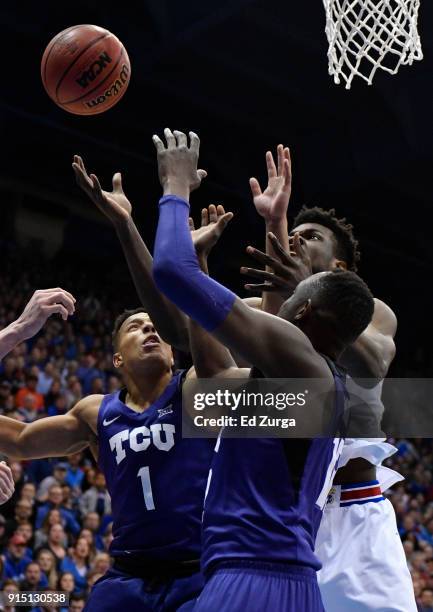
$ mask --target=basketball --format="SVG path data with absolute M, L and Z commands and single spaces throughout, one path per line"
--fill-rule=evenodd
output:
M 52 100 L 61 108 L 71 113 L 79 115 L 93 115 L 102 113 L 115 105 L 123 96 L 129 84 L 131 69 L 127 52 L 119 39 L 106 29 L 93 25 L 86 24 L 69 27 L 55 36 L 46 47 L 41 64 L 41 75 L 44 88 Z

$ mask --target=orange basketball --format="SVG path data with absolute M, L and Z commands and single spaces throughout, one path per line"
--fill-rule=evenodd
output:
M 41 76 L 44 87 L 50 97 L 58 106 L 71 113 L 81 115 L 94 115 L 104 112 L 116 104 L 123 96 L 129 84 L 131 69 L 127 52 L 119 39 L 107 30 L 93 25 L 77 25 L 60 32 L 50 41 L 43 55 L 41 65 Z

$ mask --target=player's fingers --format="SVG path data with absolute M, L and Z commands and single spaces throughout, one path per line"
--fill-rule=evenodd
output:
M 252 268 L 242 266 L 240 269 L 240 273 L 244 275 L 259 279 L 265 281 L 273 281 L 274 277 L 275 276 L 273 272 L 269 272 Z
M 225 210 L 224 206 L 219 204 L 218 206 L 217 204 L 217 215 L 220 216 L 224 215 L 225 214 Z
M 165 150 L 165 147 L 163 142 L 157 135 L 153 135 L 152 138 L 152 140 L 158 153 L 159 153 Z
M 164 131 L 164 135 L 166 139 L 167 145 L 167 149 L 172 149 L 176 148 L 176 141 L 174 136 L 172 132 L 169 128 L 165 128 Z
M 274 250 L 278 255 L 282 263 L 287 264 L 285 265 L 290 265 L 291 262 L 290 257 L 290 252 L 285 251 L 280 242 L 272 232 L 268 232 L 268 237 L 271 243 Z
M 40 290 L 34 293 L 37 293 L 43 297 L 45 294 L 48 298 L 49 297 L 53 294 L 62 294 L 68 297 L 69 297 L 75 304 L 76 300 L 72 294 L 66 290 L 63 289 L 59 287 L 55 287 L 57 288 L 51 288 Z
M 3 461 L 1 462 L 0 463 L 0 474 L 10 485 L 13 490 L 14 487 L 14 482 L 11 468 L 6 464 L 7 463 Z
M 224 229 L 225 229 L 233 217 L 233 213 L 232 212 L 228 212 L 223 215 L 219 217 L 217 222 L 217 226 L 221 233 Z
M 278 176 L 281 176 L 283 172 L 284 158 L 284 148 L 282 144 L 277 145 L 277 166 Z
M 42 301 L 43 304 L 47 306 L 58 304 L 60 304 L 70 313 L 68 314 L 73 314 L 75 310 L 74 302 L 76 301 L 64 292 L 60 291 L 58 292 L 54 292 L 46 296 Z
M 283 172 L 284 180 L 284 186 L 285 188 L 289 188 L 291 184 L 291 173 L 289 161 L 286 158 L 284 161 L 284 168 Z
M 116 172 L 118 173 L 115 173 L 112 180 L 113 190 L 114 191 L 119 193 L 123 193 L 122 181 L 122 177 L 120 172 Z
M 296 232 L 293 237 L 291 244 L 296 256 L 303 258 L 305 254 L 303 246 L 301 244 L 300 240 L 300 236 L 298 232 Z
M 189 133 L 190 141 L 190 149 L 196 153 L 197 155 L 199 154 L 200 144 L 200 140 L 198 135 L 194 132 L 190 131 Z
M 209 220 L 210 223 L 216 223 L 218 218 L 217 215 L 217 210 L 215 205 L 214 204 L 210 204 L 208 208 Z
M 4 491 L 9 497 L 13 494 L 15 487 L 13 479 L 11 474 L 10 476 L 4 473 L 0 473 L 0 489 Z
M 189 227 L 190 231 L 194 231 L 195 229 L 194 221 L 193 221 L 192 217 L 189 217 L 188 222 L 189 220 Z
M 63 304 L 57 303 L 52 305 L 48 305 L 44 307 L 44 311 L 46 315 L 47 318 L 52 315 L 55 314 L 60 314 L 63 320 L 66 321 L 68 317 L 70 314 Z
M 94 192 L 102 201 L 103 199 L 102 188 L 98 178 L 95 174 L 90 174 L 90 179 L 91 179 Z
M 200 181 L 207 177 L 207 171 L 206 171 L 203 169 L 198 169 L 197 172 L 198 178 L 199 176 Z
M 267 168 L 268 178 L 272 178 L 277 176 L 277 171 L 273 157 L 271 152 L 267 150 L 266 157 L 266 162 Z
M 257 179 L 253 177 L 249 178 L 249 182 L 253 198 L 254 198 L 261 195 L 262 193 L 260 186 L 260 185 Z
M 208 209 L 204 208 L 203 208 L 201 212 L 201 226 L 203 227 L 208 225 L 209 223 L 209 218 Z
M 176 139 L 178 148 L 179 147 L 182 146 L 187 146 L 187 138 L 186 134 L 180 131 L 176 130 L 174 130 L 173 133 Z
M 280 263 L 274 258 L 259 250 L 254 248 L 255 247 L 248 246 L 246 250 L 248 254 L 261 263 L 269 266 L 273 268 Z

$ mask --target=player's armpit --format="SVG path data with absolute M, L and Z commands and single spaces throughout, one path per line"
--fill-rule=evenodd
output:
M 0 451 L 15 459 L 35 459 L 68 455 L 79 451 L 89 446 L 96 433 L 97 414 L 102 399 L 102 395 L 93 395 L 83 399 L 66 415 L 43 418 L 28 424 L 24 424 L 7 417 L 0 417 Z

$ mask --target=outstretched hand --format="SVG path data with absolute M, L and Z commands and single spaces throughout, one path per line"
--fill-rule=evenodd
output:
M 160 183 L 164 191 L 164 195 L 176 195 L 188 201 L 190 193 L 199 187 L 203 178 L 207 176 L 206 170 L 197 169 L 199 155 L 200 143 L 199 137 L 193 132 L 189 132 L 190 142 L 189 147 L 187 136 L 182 132 L 176 130 L 172 132 L 169 128 L 165 128 L 164 133 L 167 145 L 165 146 L 162 140 L 155 134 L 152 139 L 157 151 L 158 171 Z
M 286 218 L 289 200 L 291 193 L 291 181 L 292 177 L 290 152 L 288 147 L 284 147 L 281 143 L 277 148 L 277 168 L 272 154 L 269 150 L 266 154 L 266 161 L 268 177 L 268 184 L 263 193 L 257 178 L 250 178 L 250 186 L 253 198 L 254 204 L 258 213 L 264 218 L 267 223 L 272 222 L 278 222 Z
M 278 258 L 272 257 L 250 246 L 247 249 L 248 254 L 261 263 L 272 269 L 272 272 L 252 268 L 242 267 L 240 271 L 243 275 L 251 276 L 261 281 L 261 284 L 246 284 L 245 289 L 249 291 L 259 292 L 264 291 L 276 292 L 280 294 L 283 299 L 288 299 L 293 293 L 299 283 L 312 275 L 311 261 L 303 240 L 297 232 L 290 242 L 290 252 L 285 251 L 281 244 L 273 233 L 269 233 L 268 237 Z
M 212 204 L 207 208 L 203 208 L 201 212 L 201 227 L 195 229 L 193 218 L 189 217 L 189 222 L 193 243 L 200 261 L 206 260 L 210 252 L 218 241 L 226 227 L 233 217 L 233 212 L 226 212 L 222 205 L 216 206 Z
M 60 314 L 63 320 L 67 320 L 68 316 L 72 315 L 75 311 L 75 298 L 68 292 L 60 288 L 52 288 L 54 289 L 37 290 L 27 304 L 23 312 L 17 321 L 19 332 L 20 330 L 21 341 L 33 337 L 42 327 L 48 318 L 53 314 Z
M 132 207 L 123 190 L 121 173 L 118 172 L 113 175 L 112 182 L 113 189 L 111 192 L 103 190 L 100 184 L 98 177 L 94 174 L 88 175 L 82 158 L 76 154 L 72 165 L 78 185 L 96 205 L 110 220 L 114 225 L 118 225 L 128 221 L 131 216 Z

